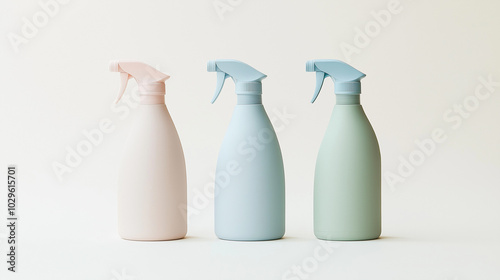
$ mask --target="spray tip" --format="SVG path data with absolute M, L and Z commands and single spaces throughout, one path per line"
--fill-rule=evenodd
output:
M 310 60 L 306 62 L 306 72 L 314 72 L 315 70 L 315 65 L 314 61 Z
M 207 67 L 207 71 L 210 72 L 215 72 L 216 70 L 216 61 L 214 60 L 210 60 L 209 62 L 208 60 Z
M 120 72 L 119 69 L 120 69 L 119 66 L 119 61 L 117 60 L 112 60 L 111 62 L 110 60 L 109 67 L 109 71 L 112 72 Z

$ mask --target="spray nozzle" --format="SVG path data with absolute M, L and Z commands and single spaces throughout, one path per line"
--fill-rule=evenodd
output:
M 139 86 L 139 91 L 141 95 L 165 95 L 165 81 L 171 77 L 144 63 L 136 61 L 111 61 L 109 65 L 110 72 L 120 72 L 120 78 L 121 80 L 119 93 L 115 102 L 117 104 L 125 92 L 129 78 L 134 78 Z
M 262 87 L 261 80 L 267 77 L 266 75 L 258 71 L 252 67 L 238 60 L 219 60 L 212 60 L 207 63 L 207 72 L 217 72 L 217 85 L 211 103 L 214 103 L 218 97 L 223 87 L 225 80 L 229 77 L 231 77 L 235 83 L 236 90 L 236 94 L 243 94 L 260 95 L 262 92 Z
M 311 102 L 314 103 L 320 92 L 325 78 L 331 77 L 335 85 L 335 94 L 349 94 L 353 95 L 361 93 L 361 87 L 360 80 L 366 75 L 349 65 L 339 60 L 327 59 L 322 59 L 318 60 L 310 60 L 306 62 L 306 72 L 316 72 L 316 86 L 313 98 Z

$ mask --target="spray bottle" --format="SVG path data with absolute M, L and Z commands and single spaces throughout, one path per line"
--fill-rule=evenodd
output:
M 360 81 L 366 75 L 340 60 L 309 60 L 306 65 L 306 72 L 316 72 L 316 88 L 312 102 L 315 101 L 322 87 L 325 78 L 331 77 L 335 84 L 336 103 L 325 135 L 318 154 L 316 165 L 314 185 L 314 232 L 317 238 L 327 240 L 365 240 L 379 238 L 381 231 L 381 161 L 378 141 L 371 125 L 360 103 L 361 86 Z
M 112 61 L 110 65 L 110 71 L 120 73 L 121 81 L 120 91 L 115 103 L 118 103 L 124 93 L 129 79 L 134 77 L 139 87 L 140 103 L 134 115 L 135 119 L 125 146 L 124 155 L 120 164 L 118 183 L 118 232 L 122 238 L 130 240 L 169 240 L 183 238 L 187 232 L 186 209 L 187 192 L 185 160 L 180 140 L 173 122 L 165 104 L 165 81 L 170 77 L 144 63 L 132 61 Z
M 207 71 L 212 72 L 217 72 L 217 84 L 212 103 L 216 100 L 223 87 L 226 78 L 231 77 L 235 83 L 235 89 L 237 96 L 237 104 L 222 144 L 219 154 L 216 171 L 214 204 L 215 212 L 215 233 L 220 239 L 246 241 L 253 241 L 279 239 L 284 235 L 285 227 L 285 189 L 284 170 L 281 151 L 275 132 L 262 104 L 262 80 L 267 76 L 246 64 L 236 60 L 215 60 L 208 62 Z

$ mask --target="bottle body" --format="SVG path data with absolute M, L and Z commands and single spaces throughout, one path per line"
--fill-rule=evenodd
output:
M 126 143 L 119 172 L 118 185 L 118 231 L 122 238 L 132 240 L 169 240 L 182 238 L 186 235 L 187 229 L 186 211 L 187 193 L 185 160 L 179 137 L 165 104 L 153 104 L 151 105 L 140 105 L 136 110 L 135 120 Z
M 318 154 L 316 166 L 314 186 L 314 231 L 317 238 L 327 240 L 365 240 L 379 238 L 381 231 L 381 162 L 379 146 L 374 132 L 360 104 L 351 105 L 336 105 L 333 110 L 332 116 Z
M 285 184 L 283 163 L 281 151 L 275 132 L 262 104 L 248 104 L 244 105 L 236 105 L 229 127 L 223 141 L 218 158 L 216 171 L 214 207 L 215 213 L 215 233 L 221 239 L 231 240 L 250 241 L 279 239 L 284 235 L 285 227 Z

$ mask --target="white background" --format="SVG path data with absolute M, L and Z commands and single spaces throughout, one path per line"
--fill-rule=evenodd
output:
M 0 128 L 0 165 L 3 171 L 12 162 L 19 167 L 19 251 L 18 274 L 7 272 L 4 260 L 0 266 L 1 279 L 140 279 L 440 279 L 499 279 L 500 275 L 500 188 L 500 137 L 499 124 L 500 86 L 495 86 L 489 97 L 474 104 L 474 93 L 481 77 L 499 81 L 500 20 L 497 1 L 400 1 L 400 13 L 393 14 L 387 25 L 373 28 L 374 14 L 388 7 L 389 0 L 365 1 L 219 1 L 232 7 L 219 16 L 212 0 L 198 1 L 70 1 L 43 22 L 35 33 L 16 48 L 9 39 L 14 34 L 23 37 L 23 17 L 33 23 L 33 16 L 44 12 L 38 1 L 2 1 L 0 5 Z M 124 141 L 134 114 L 124 117 L 110 109 L 119 87 L 118 74 L 107 72 L 110 59 L 138 59 L 155 66 L 173 77 L 167 81 L 167 104 L 183 143 L 188 172 L 188 191 L 190 204 L 212 179 L 218 151 L 236 100 L 233 83 L 229 81 L 215 105 L 209 104 L 215 85 L 215 74 L 206 72 L 206 61 L 217 58 L 234 58 L 246 62 L 269 76 L 264 82 L 264 104 L 270 116 L 275 118 L 285 163 L 287 187 L 287 237 L 279 241 L 242 243 L 217 240 L 213 232 L 213 205 L 211 200 L 190 217 L 187 239 L 170 242 L 133 242 L 121 240 L 116 232 L 116 175 Z M 435 129 L 443 129 L 447 138 L 403 181 L 392 185 L 383 180 L 383 234 L 380 240 L 360 242 L 331 242 L 335 248 L 326 251 L 312 233 L 312 196 L 315 159 L 335 101 L 332 82 L 328 80 L 315 104 L 310 104 L 315 82 L 314 74 L 305 72 L 306 59 L 334 58 L 346 61 L 368 75 L 363 81 L 362 104 L 378 136 L 381 147 L 384 177 L 390 172 L 397 174 L 401 160 L 418 149 L 414 141 L 429 138 Z M 54 162 L 64 163 L 68 148 L 74 148 L 85 139 L 82 131 L 96 129 L 102 119 L 112 119 L 115 129 L 77 166 L 59 180 L 52 168 Z M 462 120 L 446 121 L 443 115 L 465 100 L 470 111 Z M 373 29 L 367 45 L 356 44 L 357 28 L 363 30 L 368 26 Z M 7 231 L 3 225 L 0 229 L 0 253 L 5 256 Z M 0 193 L 0 217 L 5 217 L 5 182 Z M 340 47 L 347 44 L 357 48 L 357 53 L 347 56 Z M 276 114 L 285 111 L 295 116 L 284 123 Z M 294 266 L 300 266 L 306 275 L 286 274 Z M 328 257 L 317 260 L 314 252 L 321 249 Z M 131 81 L 127 95 L 136 87 Z

